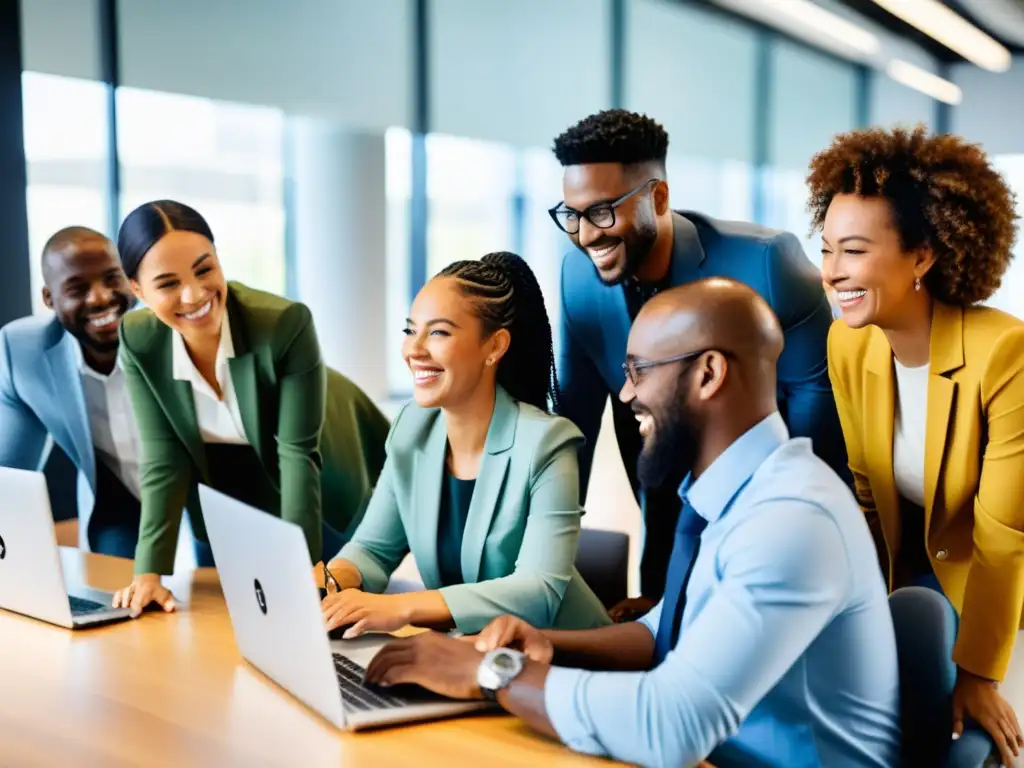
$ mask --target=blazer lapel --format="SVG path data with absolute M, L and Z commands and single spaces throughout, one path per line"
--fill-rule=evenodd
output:
M 486 540 L 494 517 L 497 513 L 513 447 L 519 410 L 518 404 L 500 387 L 496 391 L 495 405 L 471 501 L 462 541 L 461 558 L 461 569 L 466 583 L 475 583 L 480 580 Z
M 872 493 L 887 542 L 891 551 L 898 551 L 900 532 L 900 514 L 898 496 L 893 473 L 893 448 L 895 405 L 895 391 L 892 352 L 885 338 L 879 332 L 874 337 L 868 352 L 866 363 L 868 371 L 867 384 L 868 391 L 867 402 L 873 404 L 863 413 L 866 459 L 870 467 L 869 476 L 878 481 L 872 483 Z
M 96 479 L 95 456 L 93 448 L 90 423 L 75 352 L 69 345 L 78 343 L 76 339 L 66 332 L 54 320 L 54 324 L 60 329 L 59 340 L 47 349 L 46 358 L 52 389 L 58 401 L 65 400 L 69 407 L 61 407 L 56 409 L 60 415 L 67 433 L 64 440 L 60 441 L 65 447 L 73 447 L 78 459 L 76 465 L 84 471 L 89 480 L 91 487 L 95 490 Z
M 175 379 L 173 369 L 172 330 L 160 324 L 153 332 L 152 338 L 139 345 L 147 359 L 143 370 L 152 370 L 152 376 L 147 376 L 151 390 L 158 401 L 172 427 L 188 450 L 204 479 L 209 479 L 204 446 L 197 420 L 193 390 L 190 382 Z
M 413 513 L 410 521 L 412 525 L 409 537 L 410 550 L 415 553 L 417 565 L 426 588 L 436 588 L 441 582 L 438 560 L 438 539 L 441 495 L 448 441 L 446 423 L 442 413 L 438 412 L 425 442 L 415 455 L 414 466 L 414 488 Z
M 602 330 L 606 340 L 605 368 L 603 374 L 610 390 L 617 393 L 625 383 L 625 376 L 622 370 L 622 364 L 625 359 L 631 322 L 622 285 L 609 288 L 602 287 L 599 295 L 603 305 L 601 315 L 608 319 Z
M 925 524 L 928 531 L 948 439 L 949 420 L 955 399 L 957 384 L 945 375 L 964 366 L 963 333 L 963 309 L 935 301 L 933 313 L 930 343 L 930 367 L 928 383 L 925 461 Z
M 696 226 L 681 212 L 673 212 L 673 243 L 670 268 L 670 284 L 672 288 L 695 281 L 701 277 L 700 267 L 705 259 L 705 255 Z
M 228 326 L 235 355 L 228 362 L 231 379 L 247 439 L 258 455 L 263 458 L 261 413 L 256 371 L 256 355 L 251 351 L 244 309 L 235 292 L 231 290 L 229 294 L 228 311 Z

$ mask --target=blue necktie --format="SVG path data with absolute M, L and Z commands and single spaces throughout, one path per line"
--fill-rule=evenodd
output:
M 707 525 L 707 521 L 699 515 L 689 503 L 684 503 L 676 529 L 674 544 L 667 571 L 665 589 L 654 652 L 654 666 L 659 665 L 675 645 L 678 639 L 685 602 L 685 591 L 688 580 L 698 553 L 701 533 Z

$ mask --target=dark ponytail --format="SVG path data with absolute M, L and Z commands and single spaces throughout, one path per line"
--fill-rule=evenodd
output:
M 496 252 L 485 255 L 480 261 L 462 261 L 453 263 L 440 272 L 439 276 L 456 278 L 463 294 L 472 299 L 488 334 L 502 328 L 509 330 L 511 338 L 510 346 L 499 364 L 496 381 L 515 399 L 535 406 L 545 411 L 558 410 L 558 385 L 554 362 L 552 332 L 541 290 L 533 272 L 522 258 L 510 252 Z
M 126 217 L 119 230 L 117 246 L 125 273 L 129 279 L 136 280 L 140 263 L 148 252 L 168 233 L 174 231 L 186 231 L 205 236 L 212 244 L 214 240 L 213 234 L 205 219 L 196 211 L 187 205 L 169 200 L 161 200 L 146 203 L 136 208 Z

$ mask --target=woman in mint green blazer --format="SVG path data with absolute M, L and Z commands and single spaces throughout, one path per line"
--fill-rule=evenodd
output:
M 324 366 L 311 314 L 305 305 L 224 280 L 210 227 L 197 211 L 170 200 L 141 205 L 124 220 L 117 244 L 133 291 L 147 306 L 122 320 L 120 353 L 140 433 L 141 449 L 141 518 L 133 584 L 117 593 L 114 603 L 139 611 L 153 600 L 168 610 L 174 606 L 169 592 L 160 585 L 159 575 L 171 573 L 183 506 L 188 508 L 197 540 L 207 540 L 197 490 L 200 482 L 264 511 L 300 525 L 305 533 L 313 563 L 333 554 L 354 532 L 383 463 L 388 422 L 367 396 L 348 380 Z
M 541 292 L 527 264 L 514 254 L 493 253 L 478 261 L 457 262 L 444 270 L 419 292 L 407 321 L 403 355 L 413 375 L 415 398 L 394 421 L 386 445 L 387 459 L 365 515 L 351 540 L 328 566 L 328 578 L 339 591 L 327 594 L 322 607 L 328 629 L 349 625 L 346 637 L 370 630 L 390 631 L 408 624 L 475 633 L 500 614 L 514 614 L 539 627 L 582 629 L 611 623 L 605 609 L 574 568 L 581 519 L 577 454 L 583 436 L 571 422 L 549 414 L 549 400 L 557 397 L 550 328 Z M 394 569 L 411 550 L 427 590 L 406 594 L 382 594 Z

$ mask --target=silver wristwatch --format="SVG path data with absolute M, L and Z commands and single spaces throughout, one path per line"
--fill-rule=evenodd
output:
M 507 686 L 521 672 L 525 665 L 525 655 L 521 652 L 506 648 L 498 648 L 487 653 L 478 668 L 477 675 L 477 682 L 485 698 L 495 702 L 498 691 Z

